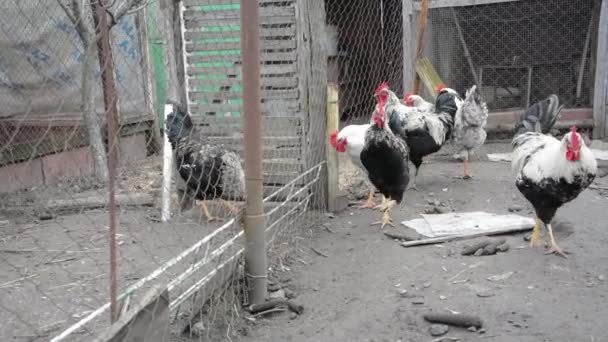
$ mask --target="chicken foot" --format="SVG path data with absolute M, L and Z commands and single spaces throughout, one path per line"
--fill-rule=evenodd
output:
M 220 199 L 220 203 L 228 210 L 230 214 L 235 215 L 236 215 L 239 213 L 240 209 L 233 205 L 229 202 L 223 199 Z
M 466 180 L 472 178 L 471 174 L 469 173 L 468 160 L 468 155 L 463 161 L 463 174 L 462 178 Z
M 221 221 L 221 219 L 217 217 L 212 216 L 206 204 L 206 201 L 203 200 L 196 204 L 200 204 L 202 208 L 203 214 L 207 220 L 208 224 L 209 223 L 216 221 Z
M 551 245 L 550 249 L 545 252 L 545 254 L 557 254 L 565 258 L 567 258 L 567 254 L 570 252 L 564 250 L 560 247 L 557 244 L 554 237 L 552 227 L 550 223 L 546 225 L 549 233 L 550 241 Z
M 381 225 L 381 229 L 382 229 L 387 225 L 391 225 L 389 226 L 395 227 L 395 226 L 392 220 L 390 213 L 392 209 L 396 204 L 396 201 L 389 198 L 386 202 L 386 206 L 383 211 L 384 211 L 381 221 L 371 223 L 372 227 L 374 225 Z
M 375 190 L 372 188 L 371 188 L 367 200 L 361 205 L 357 207 L 360 209 L 365 209 L 363 208 L 372 209 L 378 208 L 374 200 Z
M 417 182 L 416 181 L 419 170 L 419 168 L 416 168 L 413 180 L 413 184 L 407 189 L 410 189 L 416 191 L 420 191 L 417 186 Z

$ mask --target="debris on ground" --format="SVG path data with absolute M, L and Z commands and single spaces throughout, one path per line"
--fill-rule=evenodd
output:
M 508 250 L 509 246 L 507 243 L 505 238 L 495 239 L 497 240 L 485 239 L 471 245 L 465 245 L 462 250 L 461 255 L 465 256 L 476 255 L 474 256 L 489 255 L 494 255 L 499 251 L 504 252 Z
M 440 313 L 428 313 L 423 316 L 424 319 L 431 323 L 444 324 L 453 326 L 467 328 L 474 327 L 478 329 L 483 327 L 483 323 L 480 317 L 474 315 L 462 314 Z
M 274 312 L 286 311 L 288 309 L 293 312 L 299 315 L 304 312 L 304 307 L 291 301 L 287 300 L 278 299 L 276 300 L 272 300 L 259 304 L 252 304 L 246 309 L 255 316 L 258 316 L 268 314 Z
M 436 337 L 444 335 L 449 331 L 449 326 L 444 324 L 432 324 L 429 328 L 429 332 L 431 335 L 432 336 Z
M 487 278 L 487 280 L 492 281 L 500 281 L 505 280 L 511 277 L 514 273 L 513 271 L 510 271 L 505 273 L 491 276 Z
M 414 241 L 420 239 L 420 235 L 414 230 L 410 229 L 396 228 L 390 227 L 383 229 L 383 233 L 388 237 L 394 239 L 402 241 Z

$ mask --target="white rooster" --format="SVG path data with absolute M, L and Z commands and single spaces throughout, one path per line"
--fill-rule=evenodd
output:
M 515 135 L 512 141 L 513 149 L 512 168 L 515 175 L 517 188 L 533 206 L 536 212 L 536 222 L 530 241 L 531 247 L 539 244 L 541 220 L 548 230 L 551 247 L 546 254 L 556 253 L 565 257 L 566 252 L 557 245 L 553 233 L 551 222 L 556 212 L 563 204 L 573 200 L 594 181 L 597 170 L 597 163 L 590 149 L 589 150 L 575 127 L 560 140 L 546 134 L 550 131 L 557 119 L 560 111 L 559 100 L 556 95 L 550 95 L 548 98 L 529 107 L 521 116 L 515 127 Z
M 435 107 L 432 103 L 428 102 L 421 97 L 421 96 L 409 93 L 406 93 L 404 96 L 405 105 L 411 107 L 415 107 L 424 112 L 433 112 Z
M 364 124 L 360 125 L 348 125 L 338 132 L 339 131 L 334 131 L 330 136 L 330 143 L 337 152 L 346 152 L 354 165 L 358 167 L 361 171 L 366 173 L 365 169 L 361 161 L 360 156 L 365 140 L 365 134 L 370 125 L 371 124 Z M 377 207 L 374 200 L 375 188 L 369 183 L 369 194 L 367 200 L 358 208 L 366 208 L 373 209 Z
M 463 179 L 467 179 L 471 178 L 468 167 L 469 156 L 479 147 L 484 144 L 487 135 L 485 128 L 488 116 L 488 111 L 486 103 L 482 99 L 477 87 L 474 84 L 468 91 L 467 89 L 465 99 L 460 103 L 454 119 L 453 143 L 463 161 Z

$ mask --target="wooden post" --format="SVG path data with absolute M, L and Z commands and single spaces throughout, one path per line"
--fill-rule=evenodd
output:
M 298 33 L 299 37 L 298 44 L 298 59 L 302 58 L 300 74 L 302 78 L 300 88 L 307 88 L 302 101 L 302 109 L 305 120 L 304 125 L 304 132 L 306 136 L 306 142 L 304 154 L 305 168 L 309 169 L 324 161 L 326 157 L 326 148 L 327 144 L 326 131 L 327 122 L 326 118 L 327 74 L 327 50 L 324 38 L 326 34 L 325 23 L 326 14 L 324 4 L 314 0 L 298 0 L 297 5 Z M 313 196 L 311 202 L 314 209 L 327 209 L 327 168 L 322 168 L 319 180 L 312 189 Z
M 608 120 L 606 120 L 607 111 L 608 89 L 608 1 L 602 1 L 599 21 L 596 65 L 593 108 L 595 126 L 593 131 L 593 135 L 596 139 L 606 137 Z
M 413 45 L 412 40 L 411 16 L 413 12 L 413 0 L 402 0 L 402 12 L 403 20 L 402 24 L 403 34 L 403 89 L 406 93 L 413 82 L 412 78 L 415 74 L 415 67 L 412 58 Z
M 327 148 L 327 169 L 328 175 L 327 179 L 328 197 L 328 211 L 333 212 L 337 211 L 337 202 L 339 194 L 339 177 L 338 152 L 332 148 Z M 339 129 L 339 89 L 337 84 L 328 84 L 327 89 L 327 136 L 329 137 L 331 133 Z
M 418 21 L 417 44 L 416 53 L 414 61 L 414 64 L 416 64 L 422 55 L 424 48 L 424 34 L 427 24 L 428 14 L 429 0 L 422 0 L 421 8 Z M 417 74 L 414 75 L 413 94 L 419 94 L 420 86 L 420 79 Z

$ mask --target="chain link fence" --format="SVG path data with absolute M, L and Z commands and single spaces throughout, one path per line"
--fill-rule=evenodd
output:
M 111 105 L 103 102 L 109 88 L 102 81 L 107 65 L 99 66 L 104 51 L 96 44 L 102 33 L 93 9 L 105 2 L 52 1 L 27 3 L 14 0 L 0 5 L 0 39 L 5 47 L 0 55 L 0 98 L 4 104 L 0 117 L 0 317 L 5 322 L 0 329 L 1 340 L 58 341 L 82 341 L 105 340 L 112 334 L 139 334 L 143 327 L 126 323 L 121 332 L 107 329 L 111 324 L 111 211 L 116 210 L 117 316 L 121 322 L 142 311 L 158 322 L 146 328 L 169 326 L 169 330 L 157 331 L 166 341 L 232 340 L 257 319 L 241 309 L 249 303 L 243 257 L 245 242 L 241 219 L 244 208 L 243 114 L 239 1 L 185 0 L 176 4 L 176 31 L 166 35 L 159 24 L 163 2 L 133 0 L 107 1 L 114 77 L 118 102 L 118 130 L 114 133 L 107 124 Z M 320 48 L 301 36 L 310 34 L 310 18 L 297 10 L 296 1 L 261 1 L 260 10 L 264 211 L 267 215 L 268 269 L 269 292 L 288 291 L 288 273 L 293 266 L 306 264 L 312 253 L 306 251 L 306 240 L 315 235 L 326 208 L 325 89 L 308 85 L 325 79 L 325 67 L 316 65 L 311 50 Z M 164 37 L 175 34 L 178 86 L 187 99 L 173 109 L 173 119 L 164 117 L 169 75 L 164 56 L 173 52 Z M 118 139 L 115 210 L 109 204 L 107 156 L 112 133 Z M 163 147 L 171 143 L 171 180 L 163 184 Z M 164 184 L 171 184 L 168 223 L 161 214 Z M 142 303 L 155 305 L 141 309 Z
M 424 33 L 422 57 L 428 58 L 443 83 L 464 95 L 466 89 L 477 83 L 490 111 L 488 126 L 494 128 L 511 124 L 517 112 L 554 92 L 567 109 L 575 109 L 587 113 L 587 119 L 592 121 L 592 111 L 599 2 L 582 0 L 483 1 L 481 5 L 472 6 L 464 1 L 431 1 Z M 380 0 L 376 1 L 352 1 L 326 0 L 328 33 L 328 80 L 339 84 L 341 126 L 369 123 L 374 106 L 373 91 L 382 81 L 387 81 L 394 92 L 400 97 L 413 90 L 413 79 L 416 68 L 415 56 L 417 45 L 421 1 Z M 353 166 L 346 154 L 340 153 L 340 187 L 351 194 L 351 200 L 365 198 L 368 192 L 362 171 Z M 447 145 L 432 158 L 450 157 L 454 151 Z M 423 84 L 419 92 L 427 101 L 434 102 L 433 96 Z

